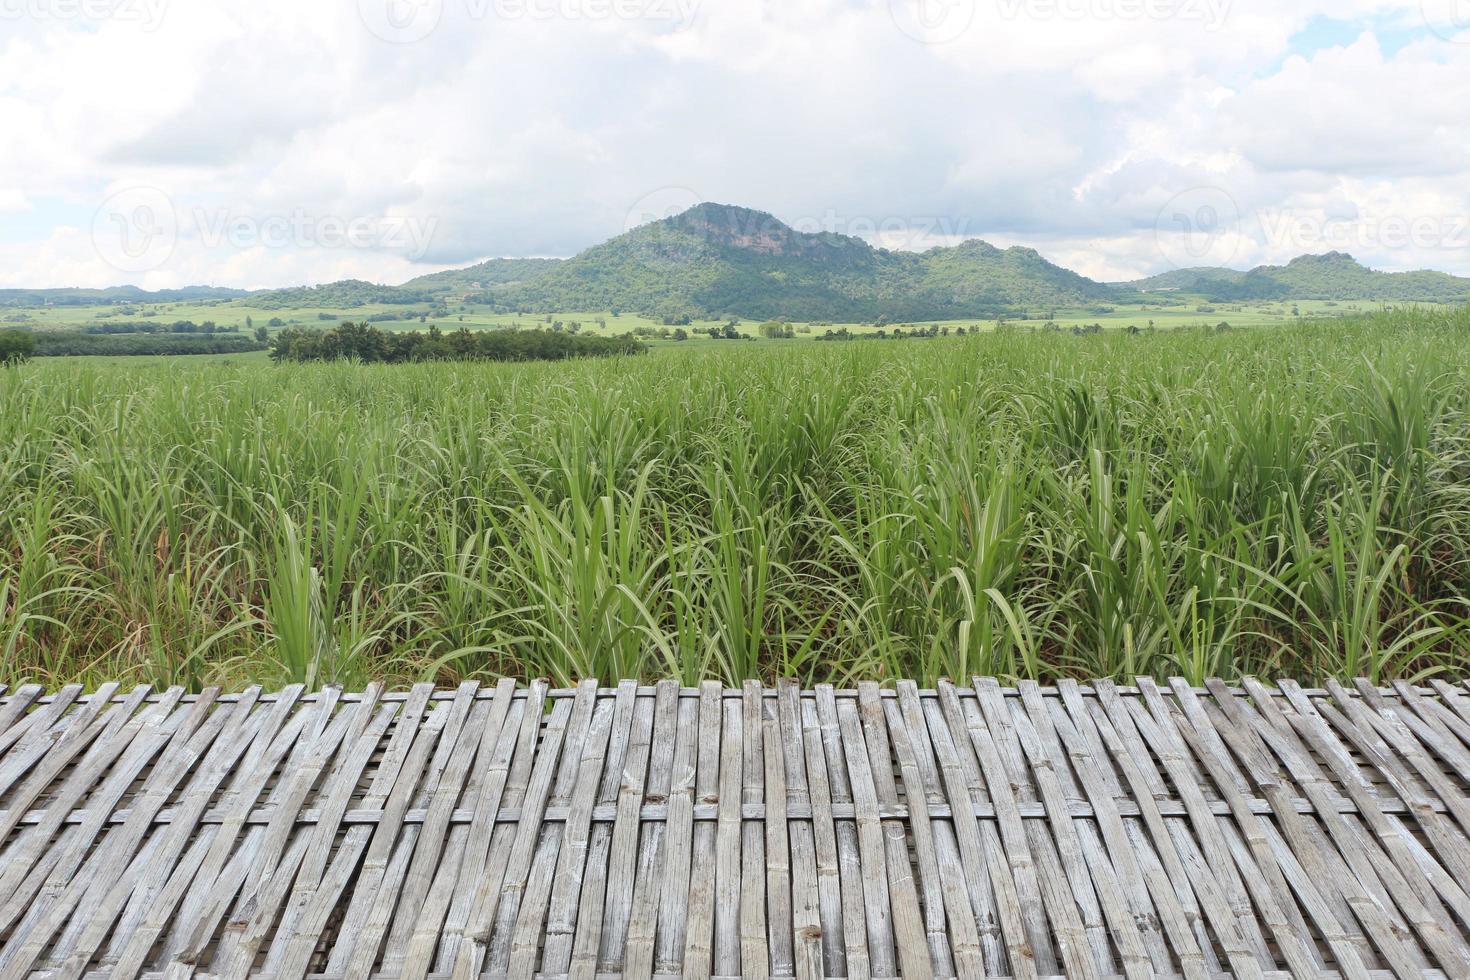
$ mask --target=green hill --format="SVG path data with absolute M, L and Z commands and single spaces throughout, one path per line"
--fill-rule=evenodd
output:
M 345 280 L 323 285 L 297 287 L 254 293 L 249 297 L 253 306 L 265 309 L 315 308 L 320 307 L 344 310 L 372 304 L 407 305 L 431 302 L 435 298 L 426 292 L 400 287 L 379 285 L 359 280 Z
M 1122 286 L 1147 293 L 1165 290 L 1201 296 L 1219 302 L 1259 301 L 1350 300 L 1412 302 L 1453 302 L 1470 300 L 1470 280 L 1432 271 L 1389 273 L 1369 269 L 1347 254 L 1336 252 L 1298 257 L 1284 266 L 1261 266 L 1247 272 L 1215 268 L 1178 270 Z
M 400 288 L 438 295 L 446 295 L 478 293 L 504 286 L 517 285 L 533 281 L 561 264 L 563 260 L 551 258 L 511 259 L 497 258 L 470 267 L 422 276 L 406 283 Z
M 0 289 L 0 307 L 87 306 L 110 304 L 189 302 L 236 299 L 248 295 L 248 291 L 204 286 L 193 286 L 171 290 L 147 291 L 135 286 L 121 286 L 103 289 L 60 288 L 54 289 Z
M 1110 288 L 1053 265 L 1031 249 L 999 249 L 979 241 L 917 253 L 880 250 L 857 238 L 829 233 L 800 233 L 765 212 L 705 203 L 675 217 L 648 224 L 547 269 L 533 281 L 488 289 L 483 299 L 510 308 L 535 312 L 615 310 L 654 316 L 680 315 L 830 321 L 906 320 L 993 316 L 1028 306 L 1080 305 L 1116 298 Z

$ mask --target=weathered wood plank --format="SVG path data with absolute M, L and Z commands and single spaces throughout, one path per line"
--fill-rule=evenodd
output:
M 613 699 L 601 699 L 595 708 L 590 729 L 584 742 L 564 841 L 560 853 L 548 909 L 548 917 L 543 946 L 543 968 L 552 971 L 569 969 L 590 845 L 592 810 L 602 785 L 616 705 Z
M 600 950 L 596 958 L 600 972 L 620 972 L 625 962 L 626 940 L 631 919 L 641 826 L 639 815 L 644 796 L 651 750 L 655 709 L 654 698 L 640 696 L 635 704 L 632 727 L 617 792 L 618 813 L 610 841 L 605 903 L 603 909 Z
M 742 730 L 742 704 L 727 700 L 722 705 L 722 718 L 718 800 L 720 814 L 715 836 L 714 903 L 713 974 L 726 976 L 739 975 L 742 969 L 740 940 L 742 880 L 741 858 L 742 830 L 741 814 L 743 761 L 745 752 Z
M 846 975 L 857 980 L 866 980 L 870 975 L 870 954 L 866 922 L 867 914 L 858 833 L 854 817 L 836 821 L 837 805 L 850 806 L 852 801 L 834 698 L 830 688 L 817 687 L 815 703 L 808 701 L 803 704 L 803 722 L 807 730 L 809 770 L 814 804 L 820 803 L 824 791 L 832 800 L 834 841 L 838 871 L 837 882 L 842 961 L 846 969 L 840 972 L 833 968 L 833 975 Z M 830 929 L 830 904 L 824 904 L 824 937 Z M 838 963 L 829 946 L 829 963 Z
M 693 828 L 692 848 L 682 969 L 683 974 L 696 980 L 707 980 L 711 976 L 714 944 L 716 881 L 716 826 L 705 824 Z M 718 803 L 722 754 L 722 693 L 718 684 L 707 683 L 700 692 L 698 726 L 699 737 L 695 783 L 695 796 L 701 803 Z
M 549 965 L 564 962 L 569 963 L 569 976 L 575 980 L 584 980 L 596 976 L 601 948 L 614 825 L 605 824 L 594 829 L 590 841 L 576 920 L 576 931 L 570 943 L 549 943 L 542 959 Z M 600 802 L 617 806 L 622 813 L 620 798 L 625 781 L 624 769 L 628 756 L 637 700 L 637 685 L 627 681 L 617 691 L 610 739 L 598 798 Z
M 654 951 L 659 911 L 659 890 L 663 877 L 666 827 L 663 822 L 642 823 L 632 905 L 624 954 L 624 976 L 634 980 L 646 980 L 653 975 Z M 666 802 L 671 792 L 673 760 L 677 739 L 678 705 L 677 684 L 671 680 L 658 684 L 654 710 L 654 724 L 648 774 L 640 807 L 645 802 Z
M 685 697 L 678 702 L 674 752 L 671 763 L 669 807 L 665 841 L 666 855 L 659 891 L 660 900 L 655 952 L 654 970 L 659 973 L 675 973 L 681 967 L 687 937 L 688 905 L 693 858 L 694 800 L 697 784 L 697 761 L 700 748 L 699 703 Z
M 543 824 L 534 862 L 526 879 L 519 907 L 513 919 L 507 911 L 502 918 L 504 933 L 501 943 L 510 942 L 508 954 L 491 952 L 491 969 L 498 971 L 503 960 L 510 978 L 528 978 L 534 975 L 545 932 L 547 909 L 556 877 L 556 870 L 566 835 L 579 829 L 576 820 L 558 825 Z M 582 755 L 594 717 L 597 687 L 596 680 L 586 680 L 581 685 L 573 706 L 557 775 L 550 801 L 564 804 L 570 799 L 582 770 Z M 599 781 L 593 778 L 592 785 L 597 786 Z
M 741 972 L 743 976 L 761 980 L 770 975 L 771 962 L 768 942 L 765 840 L 761 825 L 745 820 L 740 827 L 741 844 L 739 922 Z M 762 714 L 763 698 L 760 682 L 746 681 L 741 708 L 742 771 L 741 805 L 765 803 Z
M 822 925 L 820 875 L 837 875 L 835 848 L 830 821 L 824 822 L 822 855 L 819 860 L 818 831 L 814 821 L 791 821 L 787 833 L 789 843 L 792 903 L 791 918 L 793 956 L 792 971 L 797 980 L 820 980 L 824 977 L 823 966 L 824 939 Z M 793 680 L 778 684 L 779 698 L 776 717 L 777 736 L 767 731 L 767 745 L 775 736 L 780 739 L 787 803 L 810 806 L 812 798 L 808 788 L 807 765 L 807 746 L 799 689 Z M 840 907 L 834 904 L 829 911 L 834 917 L 840 916 Z
M 899 701 L 883 703 L 906 797 L 914 801 L 911 825 L 917 862 L 925 885 L 925 913 L 930 952 L 938 975 L 974 978 L 985 976 L 979 934 L 965 881 L 955 857 L 958 845 L 951 827 L 942 821 L 930 821 L 928 805 L 942 801 L 937 769 L 917 688 L 912 682 L 903 681 L 898 685 Z

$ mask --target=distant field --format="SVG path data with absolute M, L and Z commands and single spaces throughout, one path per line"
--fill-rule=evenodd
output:
M 0 372 L 0 681 L 129 678 L 167 684 L 454 680 L 468 676 L 747 678 L 786 674 L 810 681 L 897 677 L 1215 675 L 1418 677 L 1465 668 L 1470 638 L 1470 312 L 1424 311 L 1233 332 L 991 334 L 911 343 L 685 345 L 687 355 L 539 365 L 270 366 L 263 357 L 39 361 Z
M 641 330 L 674 330 L 681 326 L 627 313 L 615 316 L 609 312 L 541 314 L 507 314 L 451 302 L 449 315 L 421 316 L 419 309 L 378 304 L 346 309 L 308 308 L 285 310 L 251 307 L 246 300 L 204 303 L 180 303 L 140 306 L 55 307 L 0 310 L 0 329 L 28 326 L 36 330 L 79 329 L 124 321 L 166 324 L 184 320 L 246 330 L 263 325 L 273 332 L 285 326 L 329 327 L 345 320 L 371 320 L 384 330 L 425 330 L 432 324 L 443 330 L 470 329 L 547 328 L 558 322 L 593 333 L 618 334 Z M 1234 327 L 1278 325 L 1304 319 L 1335 317 L 1382 311 L 1382 303 L 1305 301 L 1297 303 L 1209 304 L 1198 298 L 1183 298 L 1177 303 L 1163 308 L 1117 305 L 1108 312 L 1080 309 L 1034 310 L 1032 318 L 1009 320 L 1013 325 L 1041 328 L 1051 322 L 1066 330 L 1099 323 L 1105 329 L 1147 328 L 1170 329 L 1227 323 Z M 880 329 L 938 327 L 952 331 L 994 330 L 998 321 L 969 319 L 875 325 L 850 323 L 792 324 L 796 340 L 812 340 L 830 329 L 870 335 Z M 706 334 L 710 327 L 723 327 L 725 321 L 699 320 L 682 326 L 691 335 L 685 344 L 716 344 Z M 735 327 L 743 336 L 757 337 L 760 321 L 743 320 Z M 653 336 L 646 339 L 657 346 L 666 342 Z M 378 320 L 389 314 L 400 319 Z

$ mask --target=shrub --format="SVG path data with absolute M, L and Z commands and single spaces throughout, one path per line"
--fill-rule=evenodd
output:
M 0 331 L 0 365 L 9 365 L 23 362 L 34 354 L 36 347 L 35 335 L 27 331 L 11 330 Z

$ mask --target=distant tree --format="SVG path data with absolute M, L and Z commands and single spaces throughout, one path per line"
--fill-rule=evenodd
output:
M 269 329 L 263 325 L 254 329 L 254 336 L 256 340 L 263 343 L 269 340 Z
M 36 347 L 36 339 L 30 332 L 14 330 L 0 331 L 0 365 L 9 365 L 18 364 L 28 359 L 34 354 Z
M 579 337 L 547 330 L 473 332 L 464 327 L 446 335 L 435 325 L 426 333 L 386 333 L 368 323 L 345 323 L 328 331 L 290 328 L 274 336 L 271 352 L 273 361 L 329 361 L 349 358 L 368 363 L 396 363 L 461 360 L 482 361 L 522 361 L 622 355 L 643 353 L 647 348 L 630 338 Z
M 678 341 L 685 341 L 689 339 L 689 334 L 684 328 L 680 327 L 675 329 L 673 335 L 673 340 Z
M 252 338 L 225 331 L 210 335 L 199 332 L 178 333 L 167 331 L 118 334 L 94 334 L 77 330 L 39 332 L 32 335 L 36 357 L 97 356 L 158 356 L 239 353 L 263 349 L 264 345 Z

